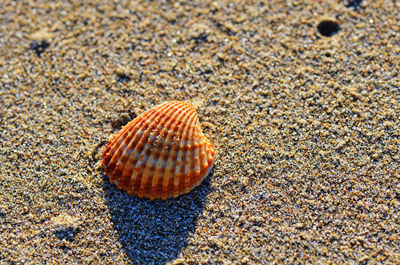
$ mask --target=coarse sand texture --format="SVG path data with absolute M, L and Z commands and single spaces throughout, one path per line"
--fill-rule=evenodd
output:
M 92 1 L 0 0 L 0 264 L 359 264 L 400 264 L 400 79 L 400 1 L 378 0 L 230 1 L 226 0 L 200 1 L 128 1 L 106 0 Z M 196 109 L 203 134 L 212 143 L 215 154 L 212 171 L 200 184 L 187 194 L 165 200 L 151 200 L 132 195 L 113 184 L 103 170 L 102 155 L 113 136 L 147 110 L 169 101 L 185 101 Z

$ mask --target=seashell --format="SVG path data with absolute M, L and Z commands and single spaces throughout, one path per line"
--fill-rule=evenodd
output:
M 198 186 L 211 170 L 214 158 L 214 150 L 211 142 L 206 138 L 201 129 L 196 110 L 190 104 L 179 101 L 171 101 L 157 106 L 145 112 L 130 122 L 119 131 L 107 145 L 103 155 L 102 165 L 105 175 L 109 177 L 111 182 L 115 183 L 119 189 L 125 190 L 127 193 L 151 199 L 166 199 L 190 192 L 194 187 Z

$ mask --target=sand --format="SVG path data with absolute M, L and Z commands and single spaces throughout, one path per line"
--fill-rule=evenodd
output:
M 400 263 L 400 157 L 399 153 L 400 135 L 400 44 L 400 3 L 396 1 L 364 1 L 356 8 L 357 1 L 153 1 L 60 1 L 21 1 L 3 0 L 0 6 L 0 264 L 95 264 L 203 264 L 346 263 L 353 264 Z M 214 145 L 216 152 L 214 169 L 203 183 L 187 195 L 167 201 L 152 201 L 127 195 L 108 182 L 101 169 L 101 154 L 107 141 L 125 124 L 147 109 L 169 100 L 184 100 L 192 103 L 197 109 L 204 132 Z

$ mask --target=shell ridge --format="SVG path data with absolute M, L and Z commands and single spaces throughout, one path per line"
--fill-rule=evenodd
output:
M 163 179 L 158 185 L 159 178 L 162 174 L 160 173 L 164 172 L 164 178 L 168 176 L 165 176 L 170 173 L 166 170 L 168 157 L 164 159 L 166 149 L 171 148 L 172 141 L 175 134 L 176 128 L 171 126 L 176 125 L 177 121 L 184 119 L 185 111 L 182 109 L 176 109 L 176 115 L 172 117 L 170 121 L 163 132 L 168 131 L 164 142 L 158 157 L 158 160 L 154 174 L 151 189 L 151 193 L 155 195 L 152 196 L 159 197 L 162 193 L 163 183 Z
M 201 136 L 200 139 L 199 137 L 200 141 L 198 143 L 197 154 L 196 152 L 197 158 L 197 164 L 195 168 L 196 175 L 196 179 L 193 185 L 197 186 L 197 183 L 200 181 L 201 177 L 202 162 L 202 158 L 201 154 L 204 152 L 205 154 L 204 140 Z
M 214 160 L 215 154 L 213 146 L 211 142 L 206 138 L 205 137 L 206 142 L 205 146 L 206 154 L 210 153 L 210 158 L 211 159 L 207 160 L 207 165 L 204 169 L 203 172 L 206 172 L 204 176 L 202 177 L 201 181 L 208 175 L 212 168 L 214 164 Z
M 200 164 L 200 169 L 202 172 L 203 168 L 203 164 L 205 168 L 206 167 L 208 166 L 208 154 L 207 156 L 208 150 L 209 142 L 202 131 L 203 130 L 200 130 L 202 141 L 203 139 L 202 148 L 203 152 L 204 150 L 204 157 L 200 156 L 201 163 Z
M 207 143 L 206 150 L 208 150 L 208 152 L 206 152 L 207 156 L 207 160 L 210 165 L 212 161 L 213 163 L 214 155 L 214 149 L 212 144 L 207 138 Z
M 178 148 L 179 149 L 178 154 L 178 156 L 180 152 L 181 156 L 181 164 L 179 168 L 179 170 L 175 170 L 175 179 L 177 180 L 177 184 L 174 183 L 173 187 L 173 191 L 174 197 L 176 197 L 180 195 L 180 189 L 183 184 L 184 187 L 185 183 L 184 175 L 185 173 L 186 154 L 187 144 L 189 139 L 190 127 L 191 122 L 197 117 L 196 113 L 191 112 L 190 117 L 190 121 L 188 122 L 187 123 L 182 135 L 182 138 Z
M 155 145 L 152 149 L 149 155 L 148 161 L 153 162 L 151 163 L 147 163 L 142 174 L 141 182 L 139 187 L 139 191 L 143 191 L 147 194 L 147 190 L 149 185 L 149 192 L 151 195 L 152 184 L 154 175 L 149 174 L 153 168 L 153 163 L 157 163 L 156 162 L 159 155 L 158 151 L 161 144 L 161 138 L 154 141 Z M 152 131 L 158 135 L 162 135 L 162 133 L 168 129 L 169 124 L 173 122 L 176 115 L 175 114 L 177 109 L 172 105 L 167 111 L 164 115 L 163 119 L 158 124 L 156 127 L 157 129 Z
M 133 194 L 138 194 L 140 186 L 141 185 L 139 181 L 134 178 L 133 179 L 133 174 L 138 174 L 139 176 L 142 174 L 142 170 L 140 167 L 139 163 L 143 162 L 141 159 L 145 156 L 145 152 L 147 152 L 147 147 L 146 143 L 141 144 L 144 146 L 140 153 L 138 152 L 141 145 L 137 144 L 132 153 L 136 153 L 137 157 L 137 158 L 136 162 L 132 156 L 130 161 L 132 164 L 132 169 L 134 170 L 128 171 L 130 177 L 130 181 L 128 187 L 129 191 L 133 189 Z M 141 138 L 138 143 L 145 142 L 149 142 L 148 141 L 151 135 L 151 130 L 154 128 L 149 125 L 148 129 L 142 134 L 146 136 L 144 136 L 142 140 Z M 165 103 L 158 106 L 159 108 L 163 107 L 165 107 L 160 110 L 164 110 L 168 108 L 170 104 Z M 162 114 L 161 111 L 160 114 Z
M 112 156 L 111 160 L 109 161 L 109 165 L 111 165 L 112 172 L 109 174 L 114 177 L 112 178 L 116 181 L 120 182 L 123 169 L 125 165 L 125 161 L 129 158 L 126 157 L 125 150 L 129 150 L 129 146 L 134 142 L 137 137 L 135 128 L 137 126 L 133 126 L 131 130 L 128 131 L 124 140 L 117 144 L 116 143 L 115 149 L 117 149 Z M 120 163 L 123 162 L 122 164 Z
M 161 197 L 164 198 L 170 197 L 171 193 L 168 193 L 169 187 L 174 187 L 174 180 L 176 177 L 175 173 L 170 166 L 172 166 L 173 160 L 177 158 L 179 152 L 180 140 L 183 139 L 183 135 L 185 132 L 188 125 L 188 120 L 190 120 L 192 114 L 193 116 L 193 111 L 190 105 L 185 103 L 181 105 L 183 118 L 180 122 L 179 127 L 177 131 L 170 131 L 171 137 L 177 139 L 177 141 L 173 139 L 174 140 L 171 145 L 169 155 L 167 158 L 165 165 L 165 175 L 160 187 Z M 179 166 L 183 163 L 180 161 L 181 164 Z
M 155 110 L 150 111 L 150 110 L 147 112 L 145 112 L 140 115 L 136 118 L 130 122 L 119 131 L 112 139 L 108 144 L 110 149 L 118 143 L 120 139 L 124 136 L 124 134 L 132 128 L 139 124 L 141 124 L 145 119 L 145 118 L 155 112 L 153 111 Z M 107 151 L 107 146 L 106 149 Z
M 151 122 L 147 126 L 145 130 L 138 128 L 138 130 L 142 130 L 142 135 L 137 141 L 134 147 L 130 146 L 130 149 L 132 149 L 131 154 L 137 154 L 137 160 L 135 163 L 135 156 L 130 155 L 128 160 L 125 164 L 125 168 L 127 164 L 133 165 L 124 172 L 128 179 L 127 185 L 130 191 L 134 187 L 133 193 L 136 194 L 137 190 L 136 180 L 132 177 L 135 170 L 138 170 L 140 175 L 141 169 L 139 163 L 143 161 L 141 161 L 141 157 L 146 156 L 147 148 L 148 150 L 148 145 L 146 144 L 152 136 L 153 131 L 159 127 L 159 123 L 158 119 L 164 120 L 167 117 L 163 111 L 169 107 L 169 104 L 158 105 L 160 109 L 158 109 L 154 112 L 158 113 L 152 117 L 148 117 L 151 118 Z M 143 148 L 139 154 L 139 150 L 141 147 L 143 143 Z
M 106 155 L 103 160 L 103 164 L 109 165 L 110 164 L 113 157 L 117 150 L 110 154 L 109 152 L 115 149 L 114 147 L 121 143 L 120 139 L 124 136 L 126 132 L 130 130 L 131 128 L 136 126 L 137 124 L 141 124 L 144 120 L 143 118 L 148 115 L 149 115 L 155 112 L 154 111 L 150 112 L 149 110 L 149 113 L 144 113 L 139 116 L 134 120 L 128 123 L 128 125 L 119 131 L 113 138 L 106 147 L 105 154 L 102 156 Z
M 199 133 L 201 136 L 200 138 L 202 139 L 203 143 L 201 146 L 202 151 L 200 152 L 204 152 L 204 158 L 201 154 L 199 158 L 200 171 L 200 175 L 198 180 L 195 186 L 198 186 L 207 176 L 211 170 L 213 166 L 214 152 L 213 146 L 212 144 L 204 134 L 200 127 L 199 128 Z M 211 160 L 209 159 L 211 156 Z
M 195 138 L 194 147 L 195 145 L 193 158 L 194 164 L 193 172 L 194 174 L 194 179 L 193 177 L 191 184 L 190 182 L 190 186 L 194 186 L 192 185 L 196 184 L 200 177 L 200 149 L 202 145 L 201 142 L 203 140 L 201 136 L 199 127 L 199 123 L 197 120 L 196 125 L 195 135 L 194 140 Z
M 201 177 L 200 156 L 200 149 L 202 146 L 203 137 L 201 135 L 201 129 L 199 119 L 196 120 L 196 126 L 195 135 L 194 139 L 195 139 L 194 145 L 193 166 L 192 170 L 193 174 L 192 182 L 191 180 L 190 185 L 191 187 L 195 187 L 198 185 L 196 185 L 198 181 Z
M 143 121 L 143 119 L 140 119 L 138 123 L 134 124 L 132 122 L 132 126 L 129 126 L 123 129 L 123 133 L 121 135 L 121 139 L 123 140 L 116 140 L 110 150 L 114 150 L 114 152 L 110 155 L 109 160 L 106 162 L 110 165 L 114 165 L 114 167 L 111 172 L 115 179 L 120 177 L 113 172 L 116 170 L 121 170 L 123 169 L 117 167 L 117 164 L 121 164 L 119 162 L 125 151 L 128 147 L 130 142 L 134 139 L 134 135 L 131 133 L 136 131 L 135 130 L 131 130 L 132 127 L 134 129 L 137 125 L 141 126 L 140 125 Z
M 178 131 L 179 133 L 173 147 L 167 162 L 167 171 L 169 172 L 168 177 L 164 183 L 163 190 L 165 186 L 165 192 L 166 196 L 171 196 L 176 197 L 174 190 L 175 190 L 175 181 L 179 182 L 179 170 L 176 174 L 176 170 L 182 166 L 181 152 L 180 147 L 182 142 L 185 141 L 184 136 L 188 126 L 188 122 L 192 117 L 189 109 L 185 109 L 185 119 Z M 179 161 L 179 165 L 173 161 Z M 172 191 L 169 194 L 168 191 Z
M 171 176 L 173 176 L 175 172 L 171 172 L 172 167 L 171 169 L 170 167 L 175 155 L 177 155 L 179 150 L 178 150 L 180 142 L 181 141 L 176 141 L 171 145 L 169 154 L 167 160 L 165 172 L 166 172 L 166 176 L 164 177 L 161 194 L 162 198 L 167 198 L 168 194 L 167 193 L 170 182 Z M 177 131 L 177 132 L 170 131 L 171 138 L 175 137 L 179 139 L 185 129 L 187 125 L 187 120 L 191 119 L 190 118 L 189 112 L 187 108 L 186 108 L 182 110 L 182 120 Z M 171 184 L 173 184 L 172 181 Z
M 112 160 L 109 162 L 113 165 L 115 165 L 114 169 L 111 173 L 112 176 L 114 176 L 114 180 L 118 181 L 121 186 L 124 179 L 122 175 L 123 170 L 126 165 L 126 162 L 129 158 L 126 153 L 126 150 L 129 150 L 131 146 L 135 143 L 136 138 L 135 136 L 137 132 L 137 128 L 141 126 L 146 120 L 146 118 L 150 118 L 155 116 L 158 114 L 155 111 L 149 112 L 149 115 L 144 115 L 138 124 L 137 122 L 136 125 L 123 130 L 127 133 L 123 134 L 126 136 L 123 141 L 117 143 L 116 146 L 119 146 L 114 154 Z M 122 161 L 122 166 L 120 165 Z
M 184 182 L 184 186 L 182 190 L 182 192 L 188 193 L 190 190 L 190 184 L 192 180 L 192 175 L 194 172 L 194 163 L 195 163 L 194 159 L 195 139 L 194 135 L 196 130 L 197 120 L 195 117 L 191 122 L 190 129 L 188 137 L 186 152 L 186 159 L 185 163 Z
M 145 111 L 142 118 L 140 123 L 138 123 L 133 127 L 129 127 L 130 129 L 127 134 L 127 136 L 124 141 L 121 142 L 117 151 L 113 156 L 113 159 L 109 162 L 116 165 L 114 169 L 111 174 L 117 182 L 123 182 L 125 179 L 123 175 L 124 168 L 126 167 L 127 163 L 131 157 L 127 155 L 125 151 L 130 149 L 135 143 L 139 142 L 141 138 L 145 135 L 145 131 L 137 141 L 137 137 L 134 136 L 137 135 L 138 129 L 145 123 L 147 119 L 153 119 L 160 115 L 160 113 L 152 109 L 154 111 L 149 112 L 147 116 Z M 117 166 L 117 164 L 121 165 L 120 160 L 122 156 L 124 159 L 122 166 Z

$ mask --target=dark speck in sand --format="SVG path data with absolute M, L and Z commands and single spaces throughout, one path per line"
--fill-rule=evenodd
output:
M 137 117 L 137 114 L 134 112 L 129 112 L 131 113 L 125 114 L 120 115 L 118 119 L 115 119 L 111 121 L 111 125 L 114 130 L 118 130 L 122 128 L 122 126 L 126 125 L 128 123 L 133 120 L 133 119 Z
M 192 39 L 196 40 L 195 41 L 196 45 L 203 44 L 201 43 L 206 43 L 208 40 L 208 34 L 203 33 L 198 36 Z
M 58 229 L 60 230 L 55 231 L 55 236 L 61 240 L 65 240 L 64 239 L 69 241 L 73 241 L 74 238 L 79 231 L 78 230 L 71 227 L 67 227 L 69 228 Z
M 117 81 L 120 82 L 124 83 L 127 82 L 131 81 L 131 79 L 129 75 L 122 73 L 117 73 Z
M 326 37 L 330 37 L 336 34 L 340 29 L 339 25 L 335 22 L 330 20 L 324 20 L 319 23 L 317 27 L 318 31 L 321 35 Z
M 31 49 L 35 52 L 38 57 L 41 57 L 41 54 L 50 46 L 48 42 L 45 40 L 43 40 L 39 42 L 35 41 L 32 42 L 30 48 Z
M 358 9 L 356 8 L 361 5 L 362 1 L 363 0 L 351 0 L 347 3 L 346 7 L 350 7 L 354 9 Z

